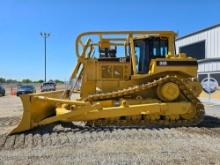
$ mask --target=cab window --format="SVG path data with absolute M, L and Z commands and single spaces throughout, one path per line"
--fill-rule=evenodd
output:
M 134 40 L 135 53 L 136 69 L 137 73 L 140 74 L 144 74 L 148 72 L 148 69 L 150 61 L 153 58 L 162 58 L 166 56 L 168 52 L 168 38 L 164 37 L 149 37 L 151 38 L 139 39 Z

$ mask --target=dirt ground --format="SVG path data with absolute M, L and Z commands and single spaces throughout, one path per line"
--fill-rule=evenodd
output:
M 146 128 L 91 128 L 82 125 L 57 123 L 46 126 L 42 128 L 38 128 L 24 134 L 9 136 L 7 134 L 19 121 L 22 114 L 22 106 L 19 98 L 15 96 L 0 97 L 0 164 L 220 164 L 220 105 L 210 105 L 206 106 L 206 116 L 204 120 L 199 126 L 195 127 L 163 128 L 156 128 L 152 129 Z

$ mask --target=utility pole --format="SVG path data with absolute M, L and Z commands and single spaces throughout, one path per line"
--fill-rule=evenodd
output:
M 50 35 L 50 33 L 45 32 L 41 32 L 40 34 L 44 39 L 45 55 L 45 83 L 46 81 L 46 52 L 47 54 L 46 50 L 46 45 L 47 47 L 46 43 L 47 44 L 46 40 Z

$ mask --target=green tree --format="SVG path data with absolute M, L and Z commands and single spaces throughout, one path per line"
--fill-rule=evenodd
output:
M 6 83 L 17 83 L 19 81 L 12 79 L 8 79 L 7 78 Z
M 6 79 L 1 77 L 0 78 L 0 83 L 5 83 L 6 81 Z
M 31 83 L 33 82 L 29 79 L 24 79 L 20 82 L 25 83 Z
M 41 80 L 38 80 L 38 83 L 43 83 L 45 81 Z
M 33 81 L 33 83 L 43 83 L 45 81 L 41 80 L 35 80 L 37 81 Z
M 54 81 L 57 83 L 63 83 L 65 82 L 57 79 Z

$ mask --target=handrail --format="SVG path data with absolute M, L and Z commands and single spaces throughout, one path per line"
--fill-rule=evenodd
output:
M 128 35 L 127 39 L 128 38 L 131 36 L 141 34 L 159 34 L 164 35 L 168 34 L 166 35 L 174 34 L 172 35 L 176 36 L 176 33 L 172 31 L 102 31 L 98 32 L 98 31 L 96 32 L 85 32 L 78 35 L 76 39 L 75 46 L 76 53 L 77 57 L 80 57 L 79 46 L 79 44 L 83 45 L 81 38 L 85 36 L 92 35 L 96 35 L 100 37 L 101 39 L 103 35 Z M 120 38 L 108 38 L 111 40 L 122 40 L 121 36 Z

